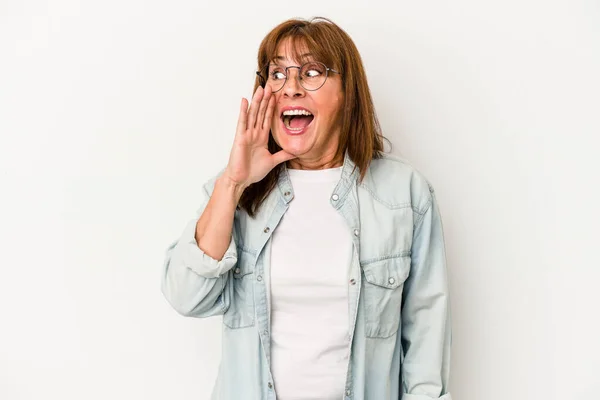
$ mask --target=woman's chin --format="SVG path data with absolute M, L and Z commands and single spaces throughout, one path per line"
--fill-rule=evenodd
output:
M 282 143 L 282 146 L 280 145 L 284 151 L 293 155 L 297 157 L 299 157 L 307 153 L 309 149 L 309 146 L 307 146 L 303 143 Z
M 277 144 L 285 151 L 296 156 L 300 156 L 306 153 L 311 149 L 312 145 L 310 139 L 312 136 L 305 133 L 301 135 L 289 135 L 285 132 L 277 132 L 276 139 Z

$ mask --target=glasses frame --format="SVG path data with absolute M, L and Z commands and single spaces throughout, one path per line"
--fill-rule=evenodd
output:
M 291 66 L 285 67 L 285 79 L 281 87 L 277 90 L 272 92 L 275 93 L 281 90 L 286 86 L 287 80 L 289 76 L 288 69 L 293 68 L 298 68 L 298 73 L 296 76 L 296 78 L 303 89 L 309 91 L 315 91 L 319 89 L 324 85 L 327 80 L 330 71 L 334 73 L 340 74 L 340 72 L 329 67 L 323 63 L 318 61 L 309 61 L 299 66 Z M 325 67 L 325 78 L 322 84 L 318 87 L 314 89 L 307 89 L 302 83 L 302 79 L 300 76 L 300 71 L 305 65 L 311 63 L 316 63 L 320 64 Z M 262 75 L 260 71 L 256 71 L 256 75 L 262 80 L 260 86 L 264 88 L 268 80 Z M 271 65 L 269 63 L 263 67 L 262 71 L 268 71 L 268 67 Z

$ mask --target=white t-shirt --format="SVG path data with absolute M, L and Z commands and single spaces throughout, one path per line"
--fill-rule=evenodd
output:
M 270 277 L 271 294 L 269 300 L 271 308 L 271 367 L 278 400 L 339 400 L 343 398 L 348 363 L 349 343 L 348 302 L 348 280 L 352 249 L 352 242 L 346 222 L 330 203 L 330 198 L 337 183 L 341 177 L 342 167 L 323 170 L 302 170 L 288 169 L 295 196 L 289 204 L 289 208 L 273 233 L 272 239 Z

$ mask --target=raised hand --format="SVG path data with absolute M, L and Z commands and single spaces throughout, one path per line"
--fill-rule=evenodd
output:
M 268 138 L 275 107 L 275 97 L 272 93 L 270 88 L 267 84 L 264 89 L 259 86 L 254 95 L 249 108 L 247 99 L 243 98 L 240 110 L 236 133 L 225 175 L 233 183 L 242 187 L 246 187 L 263 179 L 274 167 L 282 162 L 295 158 L 295 156 L 282 150 L 272 155 L 268 149 Z

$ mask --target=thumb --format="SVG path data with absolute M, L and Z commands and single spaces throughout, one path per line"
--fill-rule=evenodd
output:
M 296 158 L 296 156 L 283 150 L 280 150 L 280 151 L 274 154 L 273 155 L 273 159 L 276 167 L 277 164 L 278 165 L 283 162 Z

